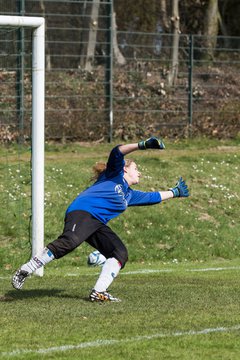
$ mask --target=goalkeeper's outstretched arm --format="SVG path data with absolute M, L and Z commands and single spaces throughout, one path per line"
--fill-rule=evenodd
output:
M 132 152 L 137 150 L 156 149 L 161 150 L 165 149 L 165 146 L 162 140 L 156 137 L 151 137 L 146 140 L 142 140 L 137 143 L 128 144 L 124 145 L 120 145 L 119 148 L 120 152 L 124 155 L 126 155 Z M 166 191 L 159 191 L 162 201 L 177 197 L 187 197 L 189 196 L 189 192 L 188 187 L 182 178 L 181 176 L 175 186 Z
M 144 141 L 140 141 L 137 143 L 128 144 L 119 146 L 119 149 L 123 155 L 126 155 L 132 152 L 137 150 L 156 149 L 161 150 L 165 149 L 165 146 L 161 139 L 154 137 L 150 137 L 150 138 Z

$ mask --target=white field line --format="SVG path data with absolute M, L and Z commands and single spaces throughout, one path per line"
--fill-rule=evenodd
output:
M 122 272 L 121 275 L 132 275 L 158 273 L 167 273 L 171 272 L 178 271 L 180 270 L 176 268 L 175 269 L 171 268 L 172 269 L 143 269 L 131 271 Z M 240 266 L 230 266 L 228 267 L 217 267 L 201 268 L 185 269 L 181 269 L 181 271 L 190 272 L 202 272 L 219 271 L 240 270 Z M 63 276 L 68 277 L 73 277 L 82 276 L 82 274 L 78 273 L 68 273 Z M 0 280 L 6 280 L 12 277 L 10 276 L 0 276 Z M 86 273 L 85 275 L 91 276 L 92 275 L 96 276 L 96 273 Z
M 204 268 L 186 269 L 181 269 L 182 271 L 191 272 L 200 272 L 217 271 L 236 270 L 240 270 L 240 266 L 232 266 L 230 267 L 219 267 L 213 268 L 215 267 L 208 268 Z M 180 269 L 158 269 L 154 270 L 150 269 L 144 269 L 140 270 L 132 271 L 121 273 L 124 274 L 128 275 L 133 274 L 142 274 L 155 273 L 162 272 L 160 273 L 169 272 L 173 272 L 177 270 L 177 271 Z
M 185 271 L 188 271 L 195 272 L 199 271 L 200 272 L 215 271 L 232 270 L 240 270 L 240 266 L 232 266 L 228 267 L 222 267 L 210 268 L 194 269 L 189 269 Z
M 145 269 L 129 271 L 125 271 L 120 274 L 123 275 L 133 275 L 144 274 L 165 273 L 177 271 L 180 269 L 175 269 L 171 268 L 173 269 Z M 240 270 L 240 266 L 227 266 L 223 267 L 216 267 L 207 268 L 185 269 L 181 269 L 181 271 L 192 272 L 199 272 L 218 271 L 238 270 Z M 84 276 L 80 273 L 68 273 L 63 276 Z M 10 276 L 0 276 L 0 280 L 6 280 L 12 277 Z M 97 274 L 93 273 L 88 273 L 84 275 L 93 275 L 95 276 Z
M 170 268 L 172 269 L 143 269 L 131 271 L 123 271 L 120 276 L 125 275 L 132 275 L 158 273 L 167 273 L 176 271 L 180 270 L 175 268 L 176 269 Z M 231 266 L 227 267 L 219 267 L 201 268 L 185 269 L 181 269 L 181 271 L 190 272 L 202 272 L 219 271 L 238 270 L 240 270 L 240 266 Z M 68 273 L 64 275 L 72 277 L 76 276 L 80 276 L 80 274 L 78 273 Z M 84 274 L 87 275 L 96 275 L 96 273 L 87 273 L 89 274 Z
M 150 335 L 140 336 L 122 339 L 116 340 L 118 339 L 100 339 L 90 342 L 85 342 L 74 345 L 63 345 L 58 347 L 54 347 L 38 349 L 23 349 L 15 350 L 11 352 L 6 352 L 0 353 L 1 356 L 6 356 L 11 357 L 30 353 L 37 354 L 45 354 L 55 352 L 61 352 L 80 349 L 100 347 L 101 346 L 107 346 L 114 345 L 123 344 L 131 342 L 136 342 L 145 341 L 163 338 L 187 336 L 205 335 L 213 333 L 224 333 L 229 332 L 236 331 L 240 330 L 240 325 L 236 325 L 231 327 L 226 327 L 208 328 L 197 331 L 193 330 L 185 331 L 178 331 L 171 333 L 158 333 Z

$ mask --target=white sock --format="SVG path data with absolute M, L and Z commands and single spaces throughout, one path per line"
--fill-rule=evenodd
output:
M 102 268 L 102 270 L 98 279 L 94 287 L 95 291 L 101 292 L 106 291 L 115 278 L 118 274 L 121 268 L 121 266 L 118 260 L 114 258 L 108 258 L 104 264 Z
M 31 257 L 30 261 L 21 266 L 21 270 L 27 271 L 30 274 L 34 272 L 36 270 L 40 268 L 48 263 L 54 259 L 54 255 L 52 253 L 46 246 L 42 251 L 32 258 Z

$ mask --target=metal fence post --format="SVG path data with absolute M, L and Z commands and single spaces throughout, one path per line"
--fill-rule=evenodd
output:
M 113 0 L 109 0 L 106 5 L 107 9 L 107 33 L 106 56 L 106 63 L 105 72 L 106 76 L 105 97 L 106 103 L 107 119 L 109 122 L 109 142 L 112 142 L 113 122 L 113 88 L 112 84 L 113 78 L 113 50 L 112 33 L 113 5 Z
M 189 36 L 189 52 L 188 71 L 188 121 L 190 128 L 192 124 L 192 111 L 193 113 L 192 104 L 192 99 L 193 101 L 192 94 L 192 90 L 193 72 L 193 41 L 194 39 L 192 34 L 190 35 Z

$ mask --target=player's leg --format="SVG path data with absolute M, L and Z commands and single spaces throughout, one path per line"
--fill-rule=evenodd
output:
M 59 259 L 74 250 L 102 226 L 102 223 L 91 215 L 91 214 L 85 211 L 77 210 L 66 214 L 65 223 L 63 233 L 55 240 L 47 245 L 47 247 L 53 254 L 55 259 Z
M 50 243 L 40 252 L 31 258 L 27 263 L 23 264 L 17 272 L 13 275 L 12 282 L 13 287 L 17 289 L 21 289 L 27 277 L 35 271 L 55 259 L 59 259 L 68 253 L 72 251 L 77 247 L 97 230 L 102 224 L 96 219 L 92 217 L 89 213 L 82 211 L 74 211 L 67 214 L 65 218 L 65 223 L 63 232 L 57 239 Z
M 54 259 L 54 256 L 50 250 L 46 247 L 44 249 L 33 257 L 26 263 L 22 265 L 20 269 L 16 271 L 12 278 L 12 284 L 14 288 L 20 290 L 23 286 L 26 279 L 29 276 L 36 270 L 40 268 L 48 263 Z
M 128 259 L 128 254 L 127 250 L 125 246 L 119 237 L 107 226 L 104 225 L 86 241 L 100 251 L 107 259 L 102 268 L 101 272 L 93 289 L 90 294 L 90 301 L 120 301 L 119 299 L 114 297 L 107 291 L 109 287 L 113 281 L 117 276 L 121 268 L 123 268 Z

